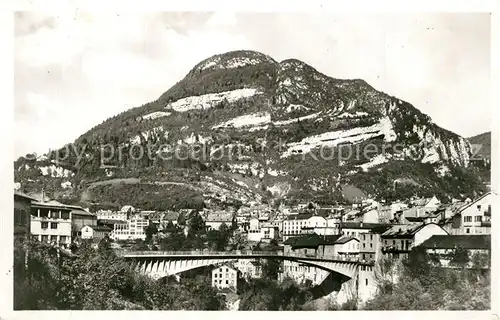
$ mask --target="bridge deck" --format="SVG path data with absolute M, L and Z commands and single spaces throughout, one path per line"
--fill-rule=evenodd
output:
M 326 261 L 333 261 L 358 263 L 358 258 L 338 255 L 320 255 L 322 256 L 293 253 L 289 253 L 266 251 L 130 251 L 121 253 L 120 255 L 125 258 L 173 258 L 180 259 L 184 258 L 186 259 L 233 258 L 237 259 L 260 258 L 300 259 Z

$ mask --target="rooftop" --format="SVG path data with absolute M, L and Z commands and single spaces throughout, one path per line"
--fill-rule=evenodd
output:
M 359 242 L 359 240 L 357 238 L 348 236 L 346 237 L 342 237 L 336 240 L 335 243 L 336 244 L 344 244 L 352 240 L 354 240 Z
M 484 235 L 434 235 L 422 243 L 421 246 L 425 248 L 452 249 L 460 246 L 466 249 L 491 249 L 491 235 Z
M 385 232 L 381 236 L 387 238 L 411 237 L 424 227 L 428 225 L 432 224 L 437 225 L 433 223 L 428 224 L 406 224 L 394 225 Z
M 14 197 L 18 197 L 28 199 L 26 200 L 36 201 L 38 200 L 33 197 L 18 191 L 14 191 Z
M 376 227 L 384 226 L 384 224 L 374 223 L 353 222 L 352 222 L 346 222 L 342 223 L 342 228 L 345 229 L 372 229 Z
M 294 249 L 299 248 L 316 248 L 320 245 L 330 244 L 334 244 L 337 239 L 340 238 L 340 235 L 332 235 L 320 236 L 315 233 L 311 233 L 313 234 L 308 234 L 290 238 L 283 243 L 290 246 Z

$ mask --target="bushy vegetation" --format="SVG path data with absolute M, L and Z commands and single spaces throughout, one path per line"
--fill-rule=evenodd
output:
M 308 289 L 301 286 L 291 279 L 285 279 L 281 282 L 263 277 L 262 279 L 253 279 L 242 284 L 238 289 L 242 291 L 239 309 L 248 311 L 252 310 L 283 311 L 287 311 L 304 310 L 304 305 L 308 302 L 312 300 L 312 295 Z
M 18 243 L 15 247 L 14 290 L 14 309 L 19 310 L 177 310 L 221 310 L 225 308 L 225 302 L 223 297 L 217 294 L 207 281 L 203 282 L 187 279 L 179 283 L 171 280 L 165 281 L 155 281 L 134 271 L 132 266 L 115 255 L 108 242 L 104 239 L 99 245 L 98 249 L 93 249 L 89 244 L 85 243 L 77 249 L 77 257 L 68 257 L 63 254 L 58 255 L 55 248 L 46 247 L 38 243 L 26 243 L 22 245 Z M 25 267 L 25 256 L 28 252 L 27 264 Z
M 390 263 L 386 266 L 379 269 L 384 271 L 377 274 L 378 288 L 378 294 L 363 307 L 367 310 L 490 310 L 490 296 L 491 290 L 489 269 L 468 269 L 464 268 L 467 261 L 462 250 L 458 250 L 454 256 L 453 264 L 457 268 L 441 268 L 434 259 L 430 257 L 422 247 L 417 247 L 412 250 L 408 258 L 404 261 L 397 277 L 390 276 L 389 272 L 395 272 Z M 387 260 L 380 263 L 387 264 Z M 479 256 L 474 259 L 481 259 Z

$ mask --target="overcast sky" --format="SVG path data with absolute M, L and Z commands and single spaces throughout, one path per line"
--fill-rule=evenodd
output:
M 31 152 L 43 153 L 72 141 L 96 124 L 127 109 L 154 100 L 181 78 L 198 62 L 214 54 L 233 50 L 250 49 L 268 54 L 279 61 L 292 57 L 303 60 L 323 73 L 336 78 L 362 78 L 377 89 L 406 100 L 425 113 L 429 114 L 437 124 L 466 137 L 491 130 L 491 110 L 489 104 L 490 40 L 490 14 L 375 14 L 361 15 L 343 14 L 313 15 L 286 13 L 279 14 L 219 13 L 162 13 L 134 15 L 130 14 L 76 13 L 63 16 L 50 16 L 38 13 L 16 13 L 15 24 L 15 157 Z

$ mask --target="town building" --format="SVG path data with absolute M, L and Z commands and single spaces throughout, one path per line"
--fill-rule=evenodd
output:
M 229 289 L 236 293 L 237 292 L 237 288 L 238 270 L 228 265 L 223 265 L 217 267 L 212 270 L 212 286 L 218 289 Z
M 31 205 L 30 230 L 32 238 L 39 241 L 55 244 L 67 247 L 71 244 L 72 238 L 72 226 L 71 213 L 73 209 L 56 201 L 41 202 L 33 201 Z
M 469 266 L 472 266 L 474 254 L 484 254 L 489 262 L 491 258 L 491 235 L 481 234 L 475 234 L 473 235 L 435 235 L 423 242 L 420 246 L 426 249 L 428 254 L 437 258 L 442 266 L 446 267 L 450 265 L 451 254 L 455 249 L 460 247 L 467 250 L 470 259 Z M 483 267 L 490 267 L 489 263 Z
M 79 206 L 67 205 L 71 209 L 72 231 L 72 238 L 81 237 L 81 230 L 85 225 L 92 226 L 97 226 L 97 216 L 86 209 Z
M 345 258 L 348 260 L 357 260 L 359 255 L 360 250 L 359 246 L 360 242 L 357 238 L 350 236 L 343 236 L 335 241 L 333 247 L 333 256 L 337 256 Z
M 491 204 L 493 200 L 493 192 L 488 192 L 482 196 L 460 207 L 452 217 L 448 219 L 443 223 L 443 227 L 451 234 L 456 235 L 479 234 L 491 234 Z
M 124 221 L 128 219 L 129 214 L 126 212 L 118 211 L 104 210 L 100 210 L 96 212 L 97 219 L 100 220 L 117 220 Z
M 113 231 L 110 236 L 113 240 L 133 240 L 140 239 L 145 240 L 146 237 L 145 228 L 149 226 L 150 220 L 139 217 L 133 216 L 132 218 L 124 222 L 119 223 L 115 223 Z
M 110 235 L 111 229 L 105 226 L 92 226 L 86 225 L 88 226 L 84 226 L 81 230 L 81 238 L 84 239 L 91 239 L 100 240 Z
M 287 216 L 285 220 L 283 220 L 282 235 L 284 241 L 285 241 L 292 237 L 295 237 L 302 234 L 312 234 L 314 233 L 320 235 L 333 235 L 338 234 L 339 230 L 338 229 L 339 227 L 337 223 L 330 225 L 329 223 L 336 221 L 334 220 L 328 219 L 323 216 L 312 214 L 314 213 L 302 213 L 298 214 L 292 215 Z
M 14 191 L 14 239 L 24 241 L 30 235 L 31 219 L 31 205 L 32 201 L 36 201 L 36 199 L 18 191 Z
M 305 234 L 300 236 L 292 237 L 284 242 L 284 255 L 302 255 L 310 257 L 320 257 L 328 255 L 333 255 L 334 250 L 333 248 L 335 241 L 341 236 L 337 235 L 326 235 L 321 236 L 316 234 Z M 295 261 L 285 260 L 283 262 L 283 271 L 280 276 L 280 279 L 289 277 L 300 283 L 302 283 L 308 280 L 311 281 L 313 285 L 319 285 L 328 275 L 330 273 L 322 269 Z
M 262 269 L 259 262 L 257 260 L 247 259 L 239 259 L 235 264 L 235 268 L 240 272 L 243 278 L 252 279 L 257 278 L 261 278 L 262 274 Z
M 439 225 L 431 223 L 432 224 L 410 225 L 394 225 L 381 235 L 382 247 L 382 255 L 394 258 L 403 258 L 407 257 L 412 248 L 419 245 L 434 235 L 447 235 L 448 233 L 442 228 Z
M 359 240 L 361 235 L 365 233 L 369 233 L 373 228 L 383 225 L 382 224 L 374 223 L 352 222 L 342 222 L 340 225 L 340 231 L 342 235 L 356 238 Z
M 222 224 L 226 224 L 229 228 L 231 226 L 233 219 L 233 213 L 228 211 L 224 211 L 220 210 L 222 211 L 217 211 L 213 212 L 207 211 L 203 214 L 203 219 L 204 219 L 207 230 L 207 231 L 212 230 L 219 230 L 219 229 Z
M 381 234 L 388 230 L 391 227 L 388 225 L 380 225 L 372 228 L 369 232 L 360 234 L 360 254 L 359 258 L 362 263 L 374 264 L 374 262 L 378 261 L 381 256 Z

